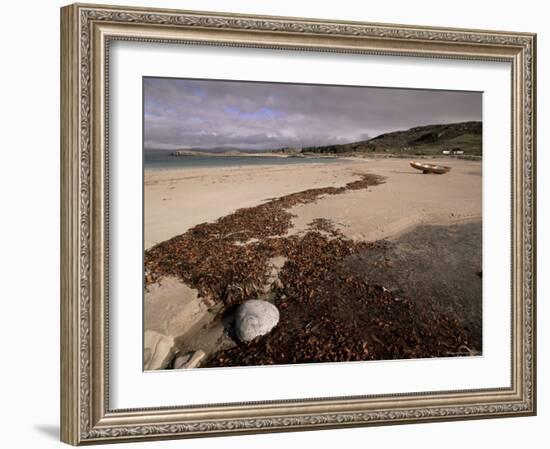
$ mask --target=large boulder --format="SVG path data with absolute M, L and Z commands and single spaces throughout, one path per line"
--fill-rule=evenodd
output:
M 279 320 L 279 311 L 274 305 L 266 301 L 260 300 L 248 300 L 238 307 L 235 317 L 235 331 L 238 339 L 244 342 L 248 342 L 259 336 L 269 333 L 277 324 Z

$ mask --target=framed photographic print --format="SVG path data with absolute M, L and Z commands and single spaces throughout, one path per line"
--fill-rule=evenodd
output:
M 535 271 L 536 249 L 535 208 L 535 145 L 536 35 L 527 33 L 443 28 L 75 4 L 61 9 L 61 125 L 62 221 L 61 438 L 69 444 L 82 444 L 531 415 L 536 413 Z

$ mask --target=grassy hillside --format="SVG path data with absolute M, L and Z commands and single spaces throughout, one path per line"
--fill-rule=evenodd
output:
M 408 130 L 396 131 L 380 135 L 368 140 L 339 145 L 334 145 L 315 147 L 306 147 L 302 149 L 302 153 L 341 154 L 356 153 L 423 154 L 430 155 L 441 154 L 443 150 L 463 150 L 465 155 L 482 155 L 482 122 L 472 121 L 474 122 L 466 122 L 447 124 L 430 125 L 412 128 Z

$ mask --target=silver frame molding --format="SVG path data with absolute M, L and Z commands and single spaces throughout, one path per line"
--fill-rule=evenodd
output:
M 74 445 L 97 443 L 331 428 L 515 416 L 536 415 L 536 309 L 536 162 L 535 157 L 536 35 L 528 33 L 443 28 L 202 12 L 75 4 L 61 8 L 61 440 Z M 451 58 L 510 62 L 512 69 L 512 115 L 511 119 L 512 173 L 512 372 L 510 388 L 337 398 L 305 398 L 296 400 L 130 410 L 113 410 L 109 408 L 108 359 L 108 63 L 109 44 L 114 40 L 122 40 L 226 46 L 411 56 L 429 58 Z

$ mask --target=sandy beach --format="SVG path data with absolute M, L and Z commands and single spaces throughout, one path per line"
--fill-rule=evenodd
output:
M 386 177 L 386 182 L 372 191 L 358 190 L 335 196 L 326 196 L 313 203 L 298 205 L 289 211 L 295 215 L 292 232 L 301 232 L 315 218 L 331 219 L 343 234 L 355 240 L 371 241 L 394 236 L 419 224 L 447 224 L 469 220 L 480 220 L 482 211 L 482 167 L 479 161 L 434 159 L 429 162 L 447 164 L 453 168 L 447 176 L 427 176 L 409 167 L 407 159 L 380 158 L 347 160 L 341 163 L 270 166 L 201 168 L 145 171 L 144 245 L 146 249 L 156 244 L 183 233 L 199 223 L 210 222 L 241 208 L 256 206 L 270 199 L 313 188 L 338 187 L 356 179 L 358 173 L 371 173 Z
M 453 159 L 429 161 L 453 167 L 446 175 L 425 175 L 411 168 L 407 160 L 398 158 L 352 158 L 332 163 L 155 170 L 145 172 L 145 290 L 144 313 L 146 369 L 231 366 L 480 355 L 482 350 L 481 332 L 482 162 Z M 240 344 L 234 333 L 236 307 L 254 298 L 275 305 L 281 318 L 273 332 L 247 345 Z

